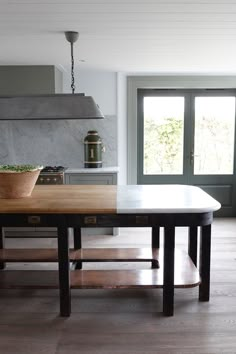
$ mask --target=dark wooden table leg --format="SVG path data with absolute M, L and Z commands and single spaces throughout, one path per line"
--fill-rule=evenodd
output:
M 0 227 L 0 249 L 3 249 L 4 248 L 4 244 L 5 238 L 4 231 L 2 227 Z M 5 264 L 4 262 L 0 262 L 0 269 L 4 269 L 5 268 Z
M 164 227 L 164 263 L 163 278 L 164 282 L 163 287 L 163 312 L 165 316 L 173 316 L 174 312 L 174 260 L 175 238 L 175 227 Z
M 58 227 L 58 254 L 59 280 L 60 302 L 60 315 L 63 317 L 69 317 L 71 312 L 71 302 L 70 285 L 69 252 L 69 244 L 68 229 L 65 227 Z
M 81 228 L 77 227 L 73 228 L 73 235 L 74 245 L 74 249 L 81 249 L 82 245 L 81 236 Z M 72 268 L 75 269 L 82 269 L 82 262 L 80 261 L 74 261 L 73 264 Z
M 201 228 L 200 241 L 200 263 L 199 267 L 201 280 L 201 283 L 199 287 L 199 300 L 202 301 L 209 301 L 210 295 L 210 269 L 211 247 L 211 225 L 206 225 L 208 226 L 202 226 Z
M 160 227 L 152 227 L 152 249 L 155 248 L 160 248 Z M 155 268 L 159 268 L 159 262 L 156 258 L 155 260 L 152 260 L 152 268 L 155 269 Z
M 195 265 L 196 267 L 197 265 L 197 253 L 198 235 L 198 228 L 197 226 L 195 227 L 189 227 L 188 238 L 188 253 L 191 259 Z

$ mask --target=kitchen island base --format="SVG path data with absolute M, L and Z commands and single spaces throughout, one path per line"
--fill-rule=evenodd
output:
M 0 247 L 2 251 L 0 262 L 3 268 L 5 262 L 23 260 L 28 258 L 47 262 L 50 259 L 58 262 L 58 271 L 51 277 L 56 280 L 52 286 L 47 278 L 48 271 L 43 271 L 45 279 L 40 279 L 40 273 L 36 271 L 35 276 L 20 276 L 20 272 L 13 280 L 14 274 L 4 269 L 0 273 L 0 286 L 13 288 L 18 286 L 41 287 L 59 287 L 60 313 L 64 318 L 71 315 L 71 288 L 163 288 L 163 313 L 167 316 L 174 316 L 174 287 L 186 288 L 199 285 L 199 301 L 209 301 L 210 291 L 210 261 L 211 239 L 211 226 L 213 219 L 213 211 L 220 209 L 220 204 L 198 187 L 177 185 L 141 186 L 89 186 L 63 185 L 61 186 L 36 186 L 31 198 L 19 200 L 2 200 L 0 206 L 0 227 L 28 226 L 35 224 L 39 227 L 57 227 L 57 252 L 53 251 L 46 253 L 34 251 L 30 251 L 24 255 L 14 255 L 14 250 L 4 251 L 4 236 L 1 232 Z M 69 242 L 70 228 L 74 229 L 75 238 L 81 233 L 75 232 L 82 227 L 139 227 L 152 228 L 152 243 L 149 251 L 133 249 L 101 250 L 88 249 L 84 250 L 79 239 L 74 244 L 76 250 L 69 251 Z M 150 269 L 124 270 L 83 270 L 83 263 L 86 262 L 108 262 L 137 261 L 150 263 Z M 178 227 L 189 227 L 188 248 L 188 255 L 180 255 L 175 248 L 175 232 Z M 159 243 L 159 231 L 161 227 L 164 231 L 162 248 L 156 247 Z M 71 271 L 71 262 L 79 262 L 81 269 Z M 199 229 L 200 231 L 199 257 L 197 255 Z M 12 274 L 11 285 L 7 285 L 8 279 Z M 32 283 L 27 286 L 27 279 Z M 196 266 L 199 258 L 198 270 Z

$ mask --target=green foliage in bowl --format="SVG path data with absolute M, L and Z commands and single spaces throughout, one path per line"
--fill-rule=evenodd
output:
M 24 172 L 28 172 L 33 171 L 44 168 L 41 166 L 29 165 L 29 164 L 27 165 L 0 165 L 0 172 L 17 172 L 15 173 Z

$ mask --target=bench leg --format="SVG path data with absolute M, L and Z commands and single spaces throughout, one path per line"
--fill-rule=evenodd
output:
M 175 227 L 165 227 L 164 230 L 164 264 L 163 277 L 164 281 L 163 288 L 163 312 L 165 316 L 173 316 L 174 312 L 174 261 L 175 239 Z
M 197 226 L 195 227 L 189 227 L 188 238 L 188 253 L 191 259 L 195 265 L 196 267 L 197 265 L 197 252 L 198 234 L 198 228 Z
M 69 257 L 69 244 L 68 229 L 65 227 L 58 227 L 58 258 L 59 276 L 59 280 L 60 302 L 60 315 L 63 317 L 69 317 L 71 312 L 71 304 L 70 283 L 70 273 L 69 262 L 70 264 Z
M 4 249 L 4 244 L 5 238 L 4 231 L 2 227 L 0 227 L 0 249 Z M 5 268 L 5 264 L 4 262 L 0 262 L 0 268 L 1 270 Z
M 160 227 L 152 227 L 152 249 L 157 248 L 161 247 L 160 246 Z M 152 268 L 155 269 L 159 268 L 159 261 L 157 259 L 153 259 L 152 262 Z
M 210 295 L 210 269 L 211 247 L 211 225 L 206 225 L 208 226 L 202 226 L 201 228 L 200 243 L 200 263 L 199 267 L 201 280 L 201 283 L 199 287 L 199 300 L 202 301 L 209 301 Z
M 74 245 L 74 249 L 81 249 L 82 245 L 81 236 L 81 228 L 77 227 L 73 228 L 73 233 Z M 73 264 L 73 269 L 82 269 L 82 261 L 74 261 Z

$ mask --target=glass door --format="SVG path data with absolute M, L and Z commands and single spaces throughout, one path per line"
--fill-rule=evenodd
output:
M 233 175 L 234 169 L 234 147 L 235 125 L 235 97 L 199 97 L 197 96 L 194 98 L 195 102 L 194 137 L 194 151 L 191 152 L 191 161 L 194 167 L 193 172 L 195 176 L 200 175 Z
M 183 91 L 169 90 L 162 91 L 160 90 L 145 90 L 138 91 L 138 154 L 137 158 L 138 164 L 138 174 L 137 179 L 139 184 L 152 183 L 177 183 L 186 184 L 189 173 L 189 168 L 186 163 L 186 148 L 189 144 L 186 138 L 189 134 L 189 123 L 186 118 L 189 110 L 188 99 Z
M 145 175 L 153 175 L 157 174 L 162 175 L 179 175 L 183 174 L 183 157 L 184 113 L 184 97 L 144 97 L 144 104 L 145 117 L 144 124 L 144 162 L 143 171 Z
M 199 186 L 222 203 L 221 215 L 236 215 L 236 198 L 235 191 L 236 187 L 235 164 L 235 92 L 227 90 L 153 90 L 139 89 L 138 94 L 138 118 L 137 157 L 138 165 L 137 176 L 138 184 L 189 184 Z
M 222 209 L 217 213 L 221 216 L 235 216 L 236 212 L 236 195 L 235 191 L 236 187 L 235 164 L 235 95 L 229 92 L 223 92 L 216 94 L 210 91 L 206 93 L 197 93 L 192 95 L 193 117 L 193 127 L 192 146 L 190 154 L 190 161 L 192 173 L 190 175 L 189 184 L 198 185 L 215 198 L 222 204 Z

